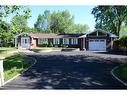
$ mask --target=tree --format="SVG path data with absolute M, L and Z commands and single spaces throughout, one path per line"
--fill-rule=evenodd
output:
M 36 23 L 35 22 L 34 26 L 38 31 L 43 32 L 49 32 L 50 30 L 49 31 L 50 27 L 49 29 L 50 25 L 50 11 L 47 10 L 46 9 L 42 15 L 40 13 L 38 16 Z
M 96 6 L 98 7 L 94 7 L 92 11 L 92 13 L 96 19 L 95 22 L 96 20 L 96 24 L 95 28 L 99 28 L 103 29 L 107 31 L 109 31 L 119 36 L 120 34 L 121 27 L 122 23 L 126 22 L 125 23 L 127 22 L 126 18 L 127 20 L 127 6 Z
M 12 44 L 12 37 L 13 35 L 10 31 L 9 33 L 10 29 L 10 25 L 4 21 L 1 21 L 0 24 L 0 46 L 12 46 L 11 42 Z
M 72 33 L 73 31 L 72 30 L 72 26 L 74 23 L 73 19 L 74 17 L 70 15 L 72 14 L 68 13 L 70 12 L 66 10 L 61 12 L 60 11 L 56 12 L 54 11 L 51 15 L 51 17 L 50 28 L 53 33 Z
M 74 29 L 74 33 L 79 33 L 80 34 L 85 33 L 89 31 L 89 29 L 88 25 L 84 24 L 86 25 L 78 24 L 74 24 L 73 29 Z
M 7 16 L 8 18 L 8 14 L 9 15 L 16 12 L 19 13 L 17 11 L 22 8 L 20 7 L 22 6 L 17 6 L 15 5 L 11 6 L 5 5 L 7 6 L 3 5 L 0 5 L 0 21 L 2 21 L 6 19 Z
M 38 31 L 47 33 L 51 32 L 56 33 L 65 33 L 72 32 L 72 27 L 74 22 L 73 21 L 73 16 L 71 16 L 69 12 L 66 10 L 61 12 L 59 11 L 55 12 L 57 11 L 55 11 L 51 13 L 49 12 L 51 11 L 46 10 L 43 14 L 38 16 L 36 23 L 35 22 L 34 26 Z
M 29 9 L 25 9 L 22 8 L 24 7 L 19 6 L 15 6 L 16 5 L 12 6 L 0 6 L 0 39 L 1 43 L 0 46 L 12 46 L 13 44 L 14 37 L 15 35 L 18 31 L 16 29 L 20 27 L 17 27 L 18 25 L 22 26 L 20 25 L 23 24 L 22 27 L 23 25 L 24 27 L 22 28 L 28 29 L 26 26 L 26 24 L 24 24 L 23 23 L 24 19 L 28 19 L 30 16 L 30 11 Z M 15 18 L 14 16 L 15 20 L 14 19 L 15 23 L 14 21 L 12 26 L 12 24 L 11 22 L 11 25 L 7 23 L 6 18 L 7 20 L 7 17 L 11 14 L 16 14 Z M 20 15 L 19 13 L 19 9 L 20 10 L 22 9 L 24 10 L 23 11 L 22 13 L 24 14 Z M 16 27 L 17 28 L 13 28 L 15 27 L 13 26 L 14 24 Z M 18 21 L 15 21 L 16 20 Z

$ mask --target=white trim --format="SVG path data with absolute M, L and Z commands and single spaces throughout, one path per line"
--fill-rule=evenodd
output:
M 48 44 L 48 38 L 38 38 L 38 44 Z
M 58 38 L 53 38 L 53 44 L 60 44 L 60 39 Z
M 78 38 L 71 38 L 71 44 L 73 45 L 77 45 L 78 43 Z
M 69 44 L 69 38 L 63 38 L 63 44 Z

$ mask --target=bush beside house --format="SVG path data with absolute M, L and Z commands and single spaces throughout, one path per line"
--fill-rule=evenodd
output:
M 127 35 L 125 35 L 121 37 L 120 38 L 115 40 L 114 43 L 114 50 L 118 50 L 126 52 L 127 50 Z

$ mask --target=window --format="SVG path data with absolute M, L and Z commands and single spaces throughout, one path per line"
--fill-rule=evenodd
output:
M 78 39 L 76 38 L 72 38 L 71 40 L 71 44 L 78 44 Z
M 38 43 L 41 44 L 48 44 L 48 39 L 46 38 L 41 38 L 43 39 L 38 39 Z
M 25 40 L 25 44 L 29 42 L 28 41 L 27 39 L 23 39 Z
M 60 43 L 59 38 L 54 38 L 53 40 L 53 44 L 59 44 Z
M 69 39 L 67 38 L 63 38 L 63 44 L 69 44 Z

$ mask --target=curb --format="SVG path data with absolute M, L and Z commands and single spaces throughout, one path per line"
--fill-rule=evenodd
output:
M 116 79 L 121 83 L 127 87 L 127 83 L 126 83 L 119 78 L 113 73 L 114 70 L 117 69 L 119 66 L 114 67 L 110 72 L 111 74 Z M 122 64 L 123 66 L 124 64 Z M 121 65 L 120 66 L 121 66 Z
M 3 86 L 8 83 L 10 82 L 22 74 L 30 68 L 35 64 L 37 63 L 37 60 L 35 58 L 31 57 L 30 58 L 34 59 L 34 63 L 31 65 L 26 69 L 19 74 L 18 74 L 12 78 L 6 81 Z M 25 53 L 24 55 L 26 56 Z

